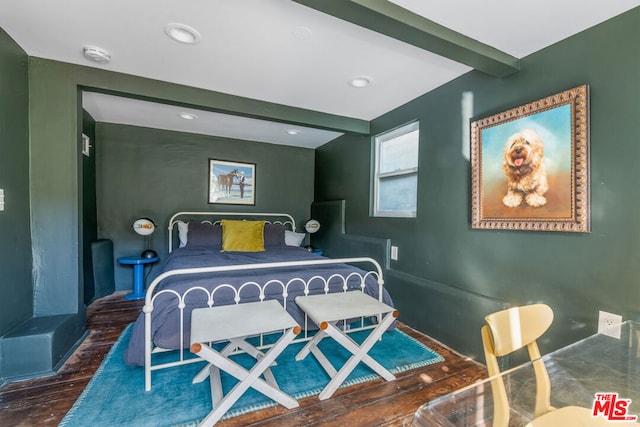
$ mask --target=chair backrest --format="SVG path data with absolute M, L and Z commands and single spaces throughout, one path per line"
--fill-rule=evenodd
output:
M 540 358 L 540 353 L 536 340 L 544 334 L 553 322 L 553 310 L 545 304 L 534 304 L 521 307 L 516 307 L 494 313 L 485 317 L 486 325 L 482 327 L 482 337 L 487 367 L 490 376 L 494 402 L 494 427 L 508 427 L 509 419 L 509 403 L 503 379 L 499 376 L 500 372 L 498 357 L 505 356 L 522 348 L 526 347 L 533 364 L 536 380 L 536 397 L 534 417 L 537 417 L 554 409 L 550 404 L 550 381 L 544 363 Z

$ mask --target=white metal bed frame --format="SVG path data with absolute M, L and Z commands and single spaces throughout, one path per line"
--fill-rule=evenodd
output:
M 143 310 L 145 317 L 145 391 L 151 390 L 152 371 L 175 367 L 201 361 L 201 358 L 190 355 L 185 358 L 185 353 L 188 349 L 169 350 L 154 346 L 151 335 L 151 323 L 155 300 L 160 295 L 169 293 L 174 295 L 179 312 L 180 332 L 180 343 L 184 343 L 184 334 L 185 298 L 195 293 L 201 294 L 209 308 L 215 305 L 215 294 L 220 289 L 226 288 L 235 291 L 235 304 L 240 304 L 242 290 L 251 287 L 259 289 L 259 300 L 264 302 L 267 288 L 276 287 L 282 290 L 284 308 L 287 308 L 288 287 L 304 285 L 304 295 L 308 295 L 312 284 L 322 283 L 322 291 L 329 294 L 330 290 L 347 292 L 347 282 L 355 277 L 360 279 L 360 290 L 364 291 L 366 279 L 370 276 L 376 277 L 378 285 L 378 299 L 382 302 L 384 280 L 381 266 L 375 259 L 366 257 L 348 258 L 248 264 L 229 266 L 178 269 L 162 273 L 154 279 L 147 289 Z M 201 286 L 194 286 L 181 294 L 174 290 L 168 289 L 156 291 L 156 289 L 163 280 L 170 277 L 191 274 L 205 274 L 253 269 L 275 270 L 285 267 L 301 267 L 319 265 L 345 264 L 348 263 L 369 263 L 373 269 L 363 274 L 353 272 L 346 276 L 334 274 L 327 278 L 315 276 L 306 281 L 301 278 L 294 278 L 285 283 L 277 279 L 266 279 L 262 285 L 254 281 L 245 282 L 237 290 L 229 284 L 220 283 L 210 291 Z M 289 214 L 263 213 L 194 212 L 181 212 L 172 216 L 169 222 L 169 253 L 172 249 L 172 231 L 181 216 L 242 216 L 271 218 L 276 217 L 286 218 L 285 222 L 276 220 L 271 222 L 288 225 L 295 231 L 295 221 Z M 152 365 L 152 354 L 171 351 L 177 353 L 174 361 Z M 367 325 L 362 317 L 358 322 L 349 324 L 343 321 L 345 330 L 352 332 L 374 328 L 375 325 Z M 309 322 L 306 315 L 302 335 L 293 342 L 308 341 L 313 336 L 308 333 Z M 261 338 L 257 349 L 267 349 L 270 345 Z M 334 282 L 342 283 L 341 287 L 336 286 Z
M 259 218 L 264 219 L 268 222 L 275 224 L 281 224 L 286 227 L 289 226 L 292 232 L 296 232 L 296 225 L 295 220 L 291 215 L 283 213 L 253 213 L 231 212 L 178 212 L 171 217 L 168 224 L 168 246 L 169 253 L 171 253 L 173 249 L 173 245 L 174 241 L 173 236 L 173 231 L 175 227 L 180 221 L 179 217 L 191 217 L 191 218 L 200 216 L 214 218 L 223 216 L 226 217 L 241 217 L 245 220 L 247 217 L 254 218 Z M 220 219 L 205 219 L 201 221 L 212 224 L 220 223 Z M 273 218 L 281 218 L 280 220 L 276 219 L 270 220 Z

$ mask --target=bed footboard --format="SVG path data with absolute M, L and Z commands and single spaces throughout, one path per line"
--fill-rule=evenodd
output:
M 153 371 L 201 361 L 202 359 L 192 355 L 184 345 L 179 345 L 177 350 L 169 350 L 158 347 L 153 343 L 152 330 L 155 303 L 161 295 L 171 294 L 179 314 L 179 342 L 184 343 L 189 340 L 188 331 L 185 325 L 185 317 L 190 313 L 186 303 L 187 297 L 201 299 L 202 306 L 211 307 L 216 306 L 216 297 L 220 292 L 234 292 L 233 303 L 238 304 L 243 303 L 243 291 L 250 290 L 258 294 L 259 302 L 269 299 L 268 294 L 274 295 L 274 287 L 286 310 L 291 289 L 303 290 L 303 294 L 318 293 L 346 292 L 354 288 L 347 285 L 357 280 L 360 291 L 370 293 L 367 287 L 367 281 L 375 280 L 377 284 L 377 297 L 381 302 L 385 293 L 382 269 L 378 262 L 371 258 L 355 258 L 325 259 L 283 262 L 276 262 L 225 266 L 181 269 L 168 271 L 155 278 L 148 288 L 143 309 L 145 322 L 144 328 L 145 388 L 148 392 L 151 388 L 151 377 Z M 171 289 L 160 289 L 161 283 L 168 278 L 189 275 L 208 275 L 225 272 L 239 272 L 244 270 L 264 270 L 263 281 L 248 281 L 238 287 L 225 283 L 214 283 L 206 287 L 200 285 L 191 287 L 181 293 Z M 366 269 L 357 269 L 345 275 L 338 273 L 332 274 L 328 277 L 314 276 L 309 279 L 298 278 L 290 279 L 285 282 L 277 278 L 278 269 L 289 268 L 301 268 L 354 263 L 360 265 L 367 265 Z M 354 323 L 352 319 L 345 319 L 342 326 L 349 332 L 376 327 L 361 319 Z M 176 354 L 171 360 L 156 364 L 152 364 L 152 355 L 169 351 Z M 309 331 L 312 327 L 305 315 L 303 327 L 304 332 L 295 341 L 305 341 L 310 339 Z M 263 349 L 271 346 L 260 337 L 258 348 Z M 321 289 L 315 284 L 322 283 Z

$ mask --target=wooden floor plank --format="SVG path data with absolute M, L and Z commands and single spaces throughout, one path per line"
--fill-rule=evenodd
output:
M 400 329 L 443 356 L 446 361 L 397 374 L 395 381 L 387 382 L 381 379 L 339 389 L 330 399 L 320 401 L 314 396 L 300 400 L 300 407 L 291 410 L 278 406 L 238 416 L 218 423 L 221 427 L 250 426 L 262 427 L 273 426 L 402 426 L 407 425 L 415 411 L 425 402 L 486 377 L 485 367 L 457 353 L 438 342 L 399 322 Z M 87 309 L 87 326 L 89 333 L 85 340 L 63 366 L 56 375 L 7 384 L 0 389 L 0 426 L 57 426 L 79 396 L 124 328 L 138 317 L 144 301 L 129 301 L 124 299 L 125 292 L 119 292 L 94 302 Z

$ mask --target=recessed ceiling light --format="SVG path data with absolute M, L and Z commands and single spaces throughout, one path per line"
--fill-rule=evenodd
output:
M 354 77 L 349 80 L 349 84 L 353 87 L 357 88 L 361 88 L 369 86 L 373 81 L 373 78 L 369 76 L 357 76 L 355 77 Z
M 287 134 L 292 135 L 296 135 L 300 134 L 300 131 L 296 129 L 289 129 L 288 131 L 287 129 Z
M 178 114 L 180 117 L 186 120 L 193 120 L 198 118 L 198 116 L 192 113 L 182 112 Z
M 91 61 L 103 64 L 110 62 L 111 58 L 111 54 L 106 50 L 98 47 L 92 46 L 85 46 L 83 49 L 84 56 Z
M 198 31 L 191 27 L 187 25 L 178 23 L 168 23 L 165 28 L 165 33 L 171 38 L 179 42 L 186 44 L 196 44 L 200 42 L 201 36 Z

